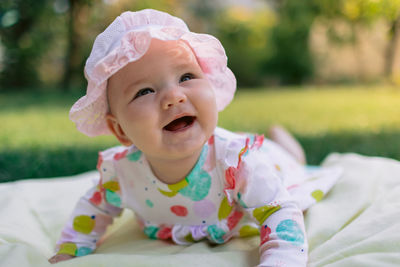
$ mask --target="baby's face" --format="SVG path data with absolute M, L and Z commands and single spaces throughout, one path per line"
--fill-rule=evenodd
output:
M 217 111 L 214 91 L 201 69 L 191 49 L 182 41 L 161 41 L 153 38 L 148 51 L 140 60 L 130 63 L 111 77 L 108 82 L 108 98 L 111 112 L 107 117 L 109 127 L 123 145 L 135 144 L 148 158 L 167 159 L 179 159 L 200 151 L 203 145 L 211 136 L 217 124 Z

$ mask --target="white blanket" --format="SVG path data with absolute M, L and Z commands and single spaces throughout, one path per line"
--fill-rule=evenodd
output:
M 400 266 L 400 162 L 390 159 L 366 157 L 354 154 L 332 154 L 325 160 L 323 165 L 341 166 L 344 170 L 344 175 L 326 197 L 307 211 L 305 217 L 306 227 L 309 243 L 309 266 L 352 266 Z M 46 261 L 53 253 L 54 246 L 62 228 L 79 197 L 92 185 L 97 174 L 95 171 L 71 177 L 28 180 L 0 184 L 0 266 L 52 266 Z M 108 230 L 103 243 L 94 254 L 60 263 L 56 266 L 228 266 L 255 266 L 258 262 L 258 237 L 234 239 L 223 245 L 213 246 L 204 241 L 188 246 L 180 246 L 167 242 L 150 240 L 142 233 L 134 220 L 131 212 L 125 211 Z

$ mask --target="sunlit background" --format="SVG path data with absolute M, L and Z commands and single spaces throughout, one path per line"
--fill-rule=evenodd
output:
M 11 87 L 56 86 L 68 90 L 84 85 L 82 69 L 96 35 L 105 29 L 117 15 L 126 10 L 137 10 L 149 7 L 165 11 L 184 19 L 192 31 L 209 33 L 218 37 L 226 48 L 229 59 L 229 65 L 237 76 L 240 86 L 255 86 L 293 84 L 308 82 L 328 83 L 333 82 L 377 82 L 387 79 L 400 83 L 400 55 L 398 51 L 398 32 L 400 0 L 308 0 L 304 1 L 284 0 L 232 0 L 228 1 L 208 0 L 201 1 L 187 0 L 140 1 L 130 0 L 23 0 L 2 0 L 0 4 L 1 46 L 0 60 L 1 88 Z
M 17 179 L 69 175 L 94 169 L 98 150 L 118 143 L 111 137 L 89 138 L 75 130 L 73 123 L 68 120 L 68 109 L 85 91 L 86 82 L 83 75 L 83 68 L 95 37 L 101 32 L 123 11 L 152 8 L 164 11 L 182 18 L 193 32 L 209 33 L 217 37 L 225 47 L 229 66 L 235 74 L 238 82 L 238 90 L 234 102 L 220 114 L 219 125 L 231 130 L 265 133 L 271 124 L 281 124 L 288 128 L 304 145 L 309 163 L 318 164 L 331 152 L 352 152 L 400 159 L 400 0 L 201 0 L 140 0 L 0 0 L 0 181 L 9 181 Z

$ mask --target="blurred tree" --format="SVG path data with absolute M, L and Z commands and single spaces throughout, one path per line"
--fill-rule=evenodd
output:
M 389 40 L 387 48 L 385 55 L 385 73 L 388 78 L 395 78 L 393 73 L 394 67 L 394 61 L 396 54 L 396 50 L 399 46 L 400 38 L 400 0 L 383 0 L 379 3 L 381 4 L 380 9 L 380 16 L 386 19 L 390 25 L 388 35 L 388 40 Z
M 175 16 L 178 10 L 179 12 L 179 4 L 180 6 L 182 1 L 176 0 L 161 0 L 163 1 L 157 0 L 143 0 L 139 1 L 131 1 L 130 7 L 129 11 L 135 11 L 143 9 L 150 8 L 166 12 L 171 14 L 175 14 Z
M 276 11 L 277 19 L 276 27 L 272 30 L 271 39 L 272 57 L 265 61 L 264 67 L 265 75 L 275 75 L 279 82 L 286 84 L 299 83 L 313 76 L 313 65 L 312 54 L 309 47 L 309 38 L 311 26 L 317 18 L 321 21 L 325 22 L 328 27 L 328 34 L 331 41 L 338 43 L 351 43 L 354 48 L 354 54 L 358 58 L 359 66 L 359 73 L 362 73 L 364 67 L 360 56 L 358 46 L 360 29 L 370 26 L 380 20 L 385 21 L 389 26 L 387 49 L 385 55 L 385 70 L 386 76 L 391 77 L 393 73 L 395 53 L 400 41 L 400 0 L 306 0 L 302 1 L 292 0 L 271 0 L 267 2 L 273 6 Z M 345 22 L 349 27 L 350 31 L 350 35 L 342 35 L 336 31 L 335 26 L 338 21 Z
M 272 49 L 271 50 L 268 32 L 275 26 L 276 21 L 276 17 L 273 11 L 267 7 L 255 9 L 246 8 L 242 6 L 231 6 L 219 12 L 214 25 L 215 34 L 220 40 L 224 46 L 228 57 L 228 65 L 235 74 L 239 87 L 252 86 L 258 86 L 263 85 L 268 78 L 263 72 L 262 67 L 263 63 L 270 58 Z
M 358 32 L 358 28 L 367 27 L 381 20 L 387 23 L 389 27 L 386 53 L 385 53 L 385 67 L 384 71 L 386 76 L 389 78 L 393 75 L 393 67 L 396 49 L 399 45 L 400 25 L 400 0 L 318 0 L 314 0 L 317 7 L 319 16 L 329 27 L 329 31 L 328 31 L 331 41 L 342 42 L 344 41 L 351 42 L 354 46 L 355 53 L 357 54 Z M 351 36 L 341 36 L 332 25 L 339 20 L 345 22 L 350 26 L 351 32 Z M 362 68 L 362 64 L 360 64 L 360 68 Z
M 78 85 L 83 82 L 82 72 L 84 61 L 84 52 L 85 46 L 83 45 L 85 40 L 85 29 L 87 26 L 87 22 L 89 15 L 89 8 L 93 1 L 91 0 L 69 0 L 69 5 L 67 15 L 67 45 L 64 62 L 64 74 L 61 82 L 61 86 L 66 92 L 74 85 L 74 81 L 78 81 Z
M 313 62 L 311 52 L 309 46 L 309 38 L 311 26 L 317 14 L 318 9 L 316 7 L 313 0 L 306 0 L 302 1 L 294 0 L 287 0 L 283 1 L 277 0 L 272 2 L 276 10 L 277 22 L 271 33 L 271 42 L 272 50 L 271 57 L 265 63 L 263 69 L 265 75 L 275 75 L 279 83 L 286 84 L 299 84 L 309 78 L 313 75 Z
M 218 24 L 216 20 L 223 9 L 220 2 L 212 0 L 205 0 L 201 1 L 193 0 L 187 0 L 184 6 L 184 10 L 190 11 L 188 12 L 180 12 L 180 15 L 184 20 L 190 27 L 189 28 L 193 31 L 212 34 L 216 34 Z
M 4 49 L 2 65 L 0 71 L 0 82 L 4 90 L 7 87 L 15 87 L 34 86 L 39 83 L 38 72 L 38 62 L 48 46 L 48 40 L 51 39 L 51 31 L 44 31 L 43 28 L 47 19 L 54 15 L 48 4 L 50 0 L 2 0 L 0 3 L 0 31 L 1 43 Z
M 393 77 L 394 73 L 394 65 L 396 53 L 396 49 L 399 45 L 400 37 L 400 15 L 398 15 L 396 19 L 392 20 L 391 23 L 389 33 L 388 35 L 389 41 L 385 55 L 385 73 L 386 77 L 391 78 Z

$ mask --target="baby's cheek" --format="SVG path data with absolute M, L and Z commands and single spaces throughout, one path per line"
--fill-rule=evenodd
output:
M 211 131 L 214 131 L 218 121 L 218 114 L 214 93 L 207 93 L 207 95 L 202 97 L 204 101 L 199 101 L 197 107 L 200 114 L 202 114 L 203 118 L 201 118 L 207 125 L 207 129 Z

